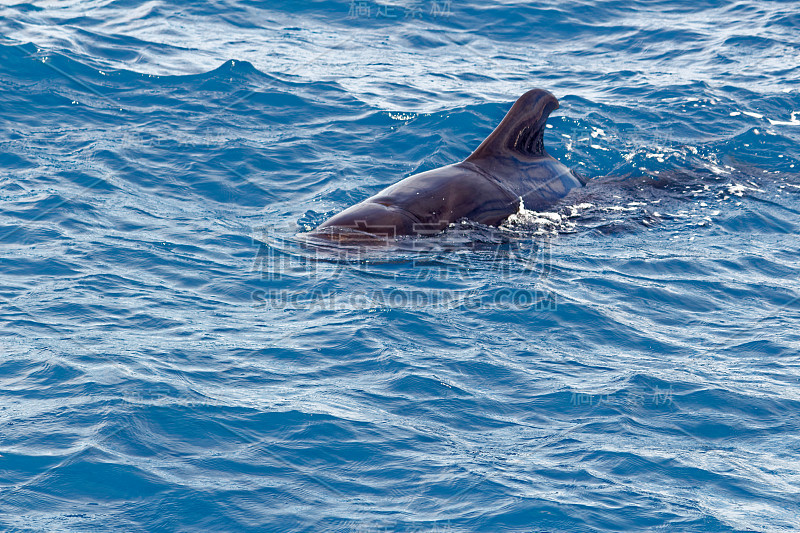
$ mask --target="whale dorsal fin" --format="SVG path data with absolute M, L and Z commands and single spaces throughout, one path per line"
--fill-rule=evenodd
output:
M 518 157 L 540 157 L 546 155 L 543 143 L 543 137 L 546 121 L 550 113 L 559 107 L 558 101 L 550 92 L 540 89 L 534 89 L 522 95 L 511 108 L 498 126 L 465 161 L 473 161 L 489 157 L 514 155 Z

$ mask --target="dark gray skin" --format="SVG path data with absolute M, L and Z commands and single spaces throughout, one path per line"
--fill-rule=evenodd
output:
M 534 89 L 519 98 L 499 125 L 465 161 L 410 176 L 330 218 L 310 234 L 315 237 L 350 242 L 392 238 L 404 235 L 428 235 L 440 232 L 454 222 L 465 219 L 488 225 L 498 225 L 510 215 L 519 211 L 521 199 L 527 209 L 542 210 L 552 206 L 572 189 L 584 185 L 584 181 L 567 167 L 546 153 L 543 144 L 543 135 L 547 118 L 551 112 L 559 107 L 557 99 L 546 90 Z

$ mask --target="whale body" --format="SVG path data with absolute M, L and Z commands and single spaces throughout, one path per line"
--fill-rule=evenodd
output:
M 563 198 L 572 189 L 583 186 L 585 182 L 579 175 L 549 155 L 544 149 L 543 138 L 546 121 L 551 112 L 559 107 L 557 99 L 548 91 L 536 89 L 524 93 L 514 104 L 501 122 L 470 156 L 461 162 L 410 176 L 330 218 L 311 232 L 311 236 L 342 241 L 355 241 L 376 238 L 386 239 L 406 235 L 428 235 L 440 232 L 455 222 L 465 219 L 488 225 L 498 225 L 510 215 L 517 212 L 522 201 L 527 209 L 544 210 Z

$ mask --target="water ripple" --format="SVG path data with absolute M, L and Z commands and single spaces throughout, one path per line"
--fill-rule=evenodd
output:
M 658 529 L 696 531 L 796 531 L 798 472 L 798 241 L 800 150 L 796 8 L 781 2 L 498 2 L 278 2 L 268 6 L 244 0 L 199 4 L 172 1 L 95 0 L 0 6 L 0 108 L 8 126 L 0 134 L 3 164 L 0 179 L 0 353 L 0 525 L 13 531 L 211 531 L 610 531 Z M 499 229 L 464 223 L 430 239 L 406 239 L 387 249 L 345 249 L 315 244 L 301 237 L 327 217 L 408 175 L 462 160 L 487 136 L 517 96 L 535 86 L 552 90 L 562 103 L 544 137 L 549 152 L 591 180 L 547 214 L 523 211 Z

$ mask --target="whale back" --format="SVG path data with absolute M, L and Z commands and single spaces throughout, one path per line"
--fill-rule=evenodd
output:
M 559 107 L 558 101 L 550 92 L 540 89 L 533 89 L 522 95 L 511 108 L 501 122 L 492 132 L 465 161 L 473 162 L 494 157 L 505 157 L 514 156 L 519 159 L 540 158 L 548 155 L 545 151 L 543 143 L 544 131 L 547 119 L 551 112 Z
M 436 233 L 463 219 L 490 225 L 497 225 L 517 211 L 522 203 L 529 209 L 545 210 L 566 196 L 569 191 L 584 184 L 580 176 L 545 152 L 543 138 L 547 118 L 559 105 L 557 99 L 546 90 L 536 89 L 523 94 L 514 104 L 500 123 L 465 161 L 410 176 L 325 221 L 313 232 L 315 236 L 349 242 L 361 235 L 381 235 L 387 238 L 403 235 Z

